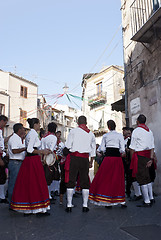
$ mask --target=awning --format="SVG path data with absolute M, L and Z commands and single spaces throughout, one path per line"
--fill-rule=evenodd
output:
M 118 111 L 124 112 L 125 110 L 125 98 L 123 98 L 111 104 L 113 112 L 114 110 L 118 112 L 120 112 Z

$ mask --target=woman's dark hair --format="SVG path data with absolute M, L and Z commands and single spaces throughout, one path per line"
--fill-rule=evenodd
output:
M 55 133 L 56 131 L 57 125 L 53 122 L 52 122 L 48 124 L 48 131 L 52 133 Z
M 109 120 L 108 122 L 107 120 L 107 125 L 110 130 L 115 130 L 116 126 L 115 122 L 113 120 Z
M 40 122 L 38 118 L 28 118 L 27 121 L 29 124 L 29 126 L 31 129 L 34 128 L 34 124 L 38 124 Z
M 4 115 L 0 115 L 0 122 L 2 119 L 5 123 L 6 122 L 8 121 L 8 117 L 7 117 Z

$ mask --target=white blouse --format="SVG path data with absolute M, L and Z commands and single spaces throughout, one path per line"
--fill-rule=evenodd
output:
M 118 148 L 120 152 L 120 153 L 124 153 L 125 151 L 125 146 L 124 139 L 122 134 L 117 132 L 114 130 L 111 131 L 103 135 L 102 141 L 100 146 L 100 150 L 103 152 L 105 152 L 107 147 L 114 148 Z
M 27 135 L 25 139 L 25 142 L 27 150 L 28 153 L 32 153 L 34 150 L 34 148 L 40 149 L 41 145 L 41 141 L 39 140 L 38 133 L 33 129 L 31 129 Z

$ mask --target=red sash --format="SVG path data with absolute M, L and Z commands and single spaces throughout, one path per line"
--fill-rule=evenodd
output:
M 81 153 L 77 152 L 73 152 L 69 154 L 68 154 L 66 158 L 65 165 L 64 170 L 65 168 L 65 183 L 68 183 L 69 181 L 69 177 L 70 163 L 70 156 L 75 156 L 84 158 L 88 158 L 89 157 L 89 153 Z
M 130 167 L 131 170 L 132 168 L 132 177 L 136 177 L 136 176 L 138 169 L 138 156 L 143 156 L 149 158 L 150 158 L 150 156 L 151 150 L 146 150 L 142 151 L 134 152 L 132 156 Z

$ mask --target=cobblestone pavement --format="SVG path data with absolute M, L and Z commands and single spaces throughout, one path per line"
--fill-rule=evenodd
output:
M 71 213 L 65 213 L 65 202 L 63 206 L 59 206 L 59 201 L 58 196 L 55 204 L 51 205 L 51 215 L 49 216 L 39 218 L 33 215 L 24 218 L 23 214 L 14 212 L 8 210 L 8 205 L 4 204 L 0 204 L 0 240 L 47 240 L 51 239 L 56 240 L 98 240 L 96 239 L 103 240 L 107 239 L 110 240 L 137 240 L 135 239 L 144 240 L 159 240 L 161 236 L 161 196 L 156 197 L 156 203 L 150 208 L 139 208 L 135 206 L 139 203 L 126 201 L 128 206 L 126 209 L 122 209 L 120 206 L 116 206 L 111 209 L 107 209 L 103 207 L 97 207 L 89 204 L 90 210 L 88 213 L 82 213 L 82 199 L 80 195 L 73 199 L 73 202 L 76 206 Z

